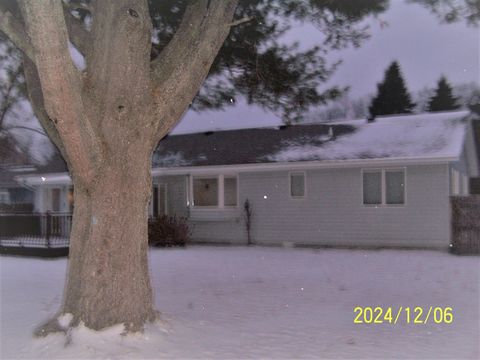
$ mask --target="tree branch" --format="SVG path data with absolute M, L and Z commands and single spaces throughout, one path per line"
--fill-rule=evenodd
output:
M 244 18 L 236 20 L 228 24 L 228 26 L 232 27 L 237 26 L 246 22 L 248 22 L 254 19 L 253 17 L 244 17 Z
M 35 60 L 34 52 L 33 48 L 31 44 L 28 36 L 25 31 L 23 24 L 17 19 L 7 10 L 0 5 L 0 31 L 4 33 L 12 42 L 19 49 L 32 60 Z
M 209 72 L 211 66 L 230 31 L 232 19 L 239 0 L 199 0 L 189 4 L 185 11 L 182 21 L 173 38 L 151 65 L 152 69 L 152 80 L 154 88 L 154 97 L 159 116 L 156 126 L 153 146 L 174 126 L 193 100 Z
M 22 71 L 21 67 L 17 66 L 16 70 L 11 75 L 9 80 L 10 80 L 5 89 L 5 91 L 2 95 L 3 99 L 2 98 L 2 103 L 0 106 L 0 128 L 2 128 L 5 119 L 7 114 L 10 110 L 12 106 L 15 102 L 14 96 L 12 96 L 13 90 L 17 84 L 19 77 Z
M 68 157 L 62 140 L 53 122 L 50 118 L 45 110 L 43 95 L 37 70 L 35 65 L 28 57 L 24 57 L 23 65 L 25 78 L 27 85 L 27 90 L 30 102 L 35 115 L 50 139 L 59 150 L 66 162 L 69 163 Z
M 101 155 L 99 140 L 85 114 L 82 96 L 82 83 L 81 78 L 71 59 L 68 47 L 68 34 L 61 0 L 46 0 L 42 1 L 23 1 L 23 7 L 24 17 L 36 56 L 35 60 L 43 96 L 43 103 L 47 114 L 52 121 L 64 146 L 65 152 L 69 160 L 70 169 L 78 178 L 87 183 L 94 179 L 94 174 L 99 164 L 98 160 Z

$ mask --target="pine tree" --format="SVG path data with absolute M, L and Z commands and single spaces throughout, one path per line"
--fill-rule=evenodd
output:
M 406 87 L 405 82 L 402 76 L 399 64 L 395 61 L 387 68 L 383 81 L 377 85 L 378 92 L 376 97 L 372 101 L 369 107 L 371 118 L 374 118 L 379 115 L 387 115 L 394 114 L 411 113 L 415 105 L 411 100 L 411 97 Z
M 452 89 L 446 78 L 443 75 L 439 80 L 435 92 L 434 96 L 430 98 L 428 106 L 428 111 L 432 112 L 435 111 L 445 111 L 458 109 L 460 107 L 457 103 L 458 99 L 452 95 Z

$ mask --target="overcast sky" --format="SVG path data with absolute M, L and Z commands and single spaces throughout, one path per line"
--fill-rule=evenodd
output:
M 479 49 L 480 35 L 478 28 L 468 27 L 465 23 L 441 24 L 438 19 L 427 10 L 417 4 L 409 4 L 402 0 L 391 0 L 389 9 L 376 20 L 369 20 L 371 38 L 363 43 L 359 49 L 348 48 L 329 55 L 332 62 L 339 59 L 343 60 L 328 85 L 350 86 L 350 95 L 352 99 L 376 92 L 376 84 L 382 80 L 386 67 L 394 60 L 398 60 L 409 90 L 413 93 L 427 86 L 434 87 L 440 76 L 444 74 L 452 84 L 472 82 L 480 83 Z M 242 100 L 234 107 L 223 111 L 196 113 L 189 111 L 174 132 L 185 132 L 223 128 L 236 128 L 278 124 L 282 121 L 273 114 L 264 111 L 256 107 L 248 106 Z M 316 37 L 320 37 L 319 32 L 311 25 L 304 25 L 292 30 L 286 38 L 291 41 L 298 40 L 304 48 L 315 45 Z

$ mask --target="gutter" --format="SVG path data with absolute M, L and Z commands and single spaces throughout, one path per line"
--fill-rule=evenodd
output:
M 302 170 L 327 169 L 356 168 L 370 168 L 390 166 L 428 165 L 447 164 L 454 161 L 458 161 L 459 157 L 415 157 L 393 158 L 369 159 L 339 160 L 308 161 L 288 162 L 262 163 L 227 165 L 197 166 L 167 167 L 156 167 L 151 169 L 152 176 L 203 174 L 234 173 L 247 172 L 263 172 L 289 170 L 289 171 Z M 72 183 L 69 174 L 65 173 L 57 173 L 26 175 L 19 175 L 14 178 L 18 183 L 29 186 L 38 185 L 69 185 Z
M 438 157 L 432 158 L 416 157 L 373 159 L 335 160 L 311 161 L 287 162 L 263 163 L 228 165 L 200 166 L 166 167 L 160 167 L 152 168 L 152 176 L 169 175 L 178 175 L 220 173 L 263 172 L 289 170 L 289 171 L 300 170 L 329 169 L 354 168 L 371 168 L 385 166 L 431 165 L 444 164 L 460 160 L 454 156 L 452 157 Z

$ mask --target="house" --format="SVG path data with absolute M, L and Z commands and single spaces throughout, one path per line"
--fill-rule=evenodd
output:
M 31 211 L 33 207 L 33 200 L 34 192 L 30 189 L 21 186 L 15 181 L 15 177 L 21 174 L 30 174 L 35 168 L 31 160 L 17 145 L 13 138 L 0 134 L 0 212 L 5 211 Z
M 243 205 L 248 198 L 253 212 L 251 234 L 254 242 L 262 244 L 327 245 L 340 246 L 393 246 L 445 248 L 450 244 L 450 196 L 469 194 L 469 177 L 479 177 L 478 155 L 472 131 L 472 115 L 465 111 L 381 117 L 370 123 L 362 119 L 326 124 L 311 124 L 221 131 L 168 136 L 161 141 L 152 159 L 153 195 L 150 207 L 150 215 L 166 214 L 186 217 L 193 231 L 193 241 L 219 243 L 245 244 L 247 240 Z M 37 211 L 69 211 L 72 205 L 72 191 L 68 173 L 59 171 L 38 172 L 17 177 L 18 182 L 36 189 L 35 206 Z

